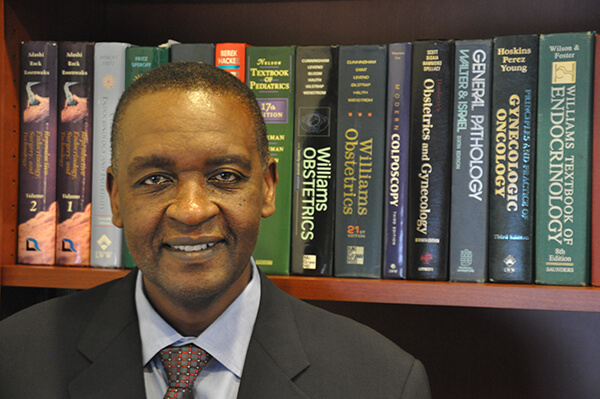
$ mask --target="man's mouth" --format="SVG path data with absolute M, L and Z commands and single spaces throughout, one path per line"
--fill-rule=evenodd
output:
M 209 244 L 188 245 L 175 245 L 169 246 L 173 249 L 178 251 L 187 252 L 197 252 L 205 250 L 210 248 L 217 244 L 215 243 L 207 243 Z

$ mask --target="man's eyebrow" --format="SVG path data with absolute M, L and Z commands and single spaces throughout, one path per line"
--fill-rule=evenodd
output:
M 144 170 L 153 168 L 162 169 L 172 169 L 175 165 L 175 161 L 170 158 L 158 155 L 151 155 L 144 157 L 135 157 L 127 168 L 128 174 L 132 176 Z M 212 157 L 206 160 L 206 166 L 211 167 L 217 167 L 225 165 L 236 165 L 245 170 L 252 170 L 252 161 L 247 157 L 239 155 L 233 155 L 229 154 Z
M 129 165 L 127 169 L 129 175 L 134 175 L 143 170 L 151 168 L 157 168 L 161 169 L 168 168 L 172 167 L 174 164 L 173 160 L 169 159 L 169 158 L 157 155 L 152 155 L 145 157 L 135 157 Z
M 225 165 L 237 165 L 245 170 L 249 170 L 252 168 L 252 164 L 251 160 L 247 157 L 239 155 L 226 154 L 224 155 L 217 156 L 207 159 L 206 164 L 213 167 Z

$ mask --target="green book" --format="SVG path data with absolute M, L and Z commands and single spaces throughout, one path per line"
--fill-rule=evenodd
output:
M 590 245 L 590 197 L 593 81 L 594 61 L 594 32 L 540 35 L 539 50 L 539 72 L 536 217 L 536 284 L 589 285 Z
M 169 49 L 165 47 L 149 46 L 134 46 L 126 48 L 125 83 L 125 87 L 127 87 L 142 74 L 155 67 L 169 62 Z M 123 235 L 123 254 L 122 262 L 124 268 L 131 268 L 135 267 L 135 263 L 132 258 Z
M 257 244 L 254 253 L 256 264 L 267 274 L 289 275 L 290 271 L 290 252 L 291 230 L 292 198 L 294 98 L 294 74 L 295 46 L 283 46 L 279 47 L 248 47 L 246 52 L 247 60 L 247 77 L 246 82 L 255 94 L 260 105 L 267 128 L 270 155 L 276 160 L 279 176 L 276 197 L 276 213 L 270 217 L 262 220 Z

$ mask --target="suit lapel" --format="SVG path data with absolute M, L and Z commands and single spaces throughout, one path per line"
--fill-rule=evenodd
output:
M 294 383 L 293 379 L 310 365 L 307 358 L 295 324 L 293 312 L 287 295 L 282 292 L 261 272 L 261 302 L 244 367 L 238 398 L 243 399 L 259 398 L 263 399 L 276 398 L 308 398 Z
M 71 382 L 69 388 L 72 399 L 115 398 L 138 398 L 143 399 L 145 395 L 141 349 L 141 344 L 134 300 L 134 289 L 137 272 L 134 271 L 120 281 L 114 284 L 99 306 L 95 315 L 90 322 L 79 343 L 78 349 L 90 362 L 90 366 Z

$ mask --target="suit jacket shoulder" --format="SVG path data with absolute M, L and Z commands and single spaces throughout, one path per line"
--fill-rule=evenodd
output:
M 381 398 L 429 398 L 430 394 L 427 376 L 422 363 L 377 332 L 350 319 L 333 314 L 294 298 L 276 287 L 263 275 L 261 303 L 242 378 L 239 398 L 362 398 L 366 397 Z
M 48 399 L 59 398 L 144 398 L 144 391 L 141 358 L 141 347 L 133 294 L 136 272 L 124 278 L 89 290 L 44 302 L 13 315 L 0 323 L 0 395 L 3 399 L 42 398 Z

